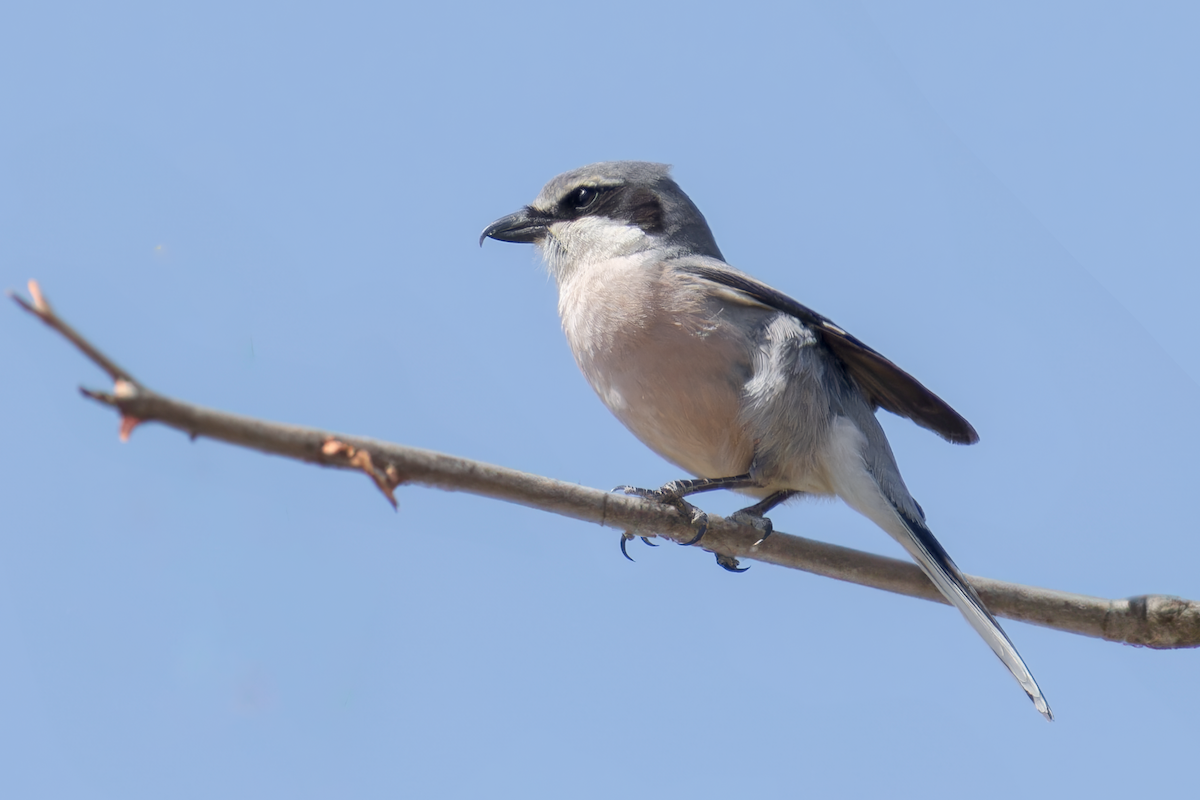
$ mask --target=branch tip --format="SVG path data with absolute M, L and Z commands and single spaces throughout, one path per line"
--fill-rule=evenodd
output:
M 137 382 L 131 375 L 102 353 L 84 337 L 76 331 L 55 313 L 42 292 L 38 283 L 31 279 L 28 283 L 28 289 L 32 299 L 32 304 L 10 290 L 7 294 L 26 311 L 36 316 L 45 324 L 57 331 L 97 366 L 108 374 L 114 381 L 123 379 L 136 386 Z
M 32 298 L 34 309 L 40 314 L 52 315 L 53 312 L 41 291 L 39 284 L 36 280 L 30 279 L 27 284 L 28 290 Z
M 29 302 L 9 288 L 6 292 L 7 296 L 17 304 L 24 310 L 30 313 L 40 316 L 36 308 L 33 307 Z
M 86 397 L 102 404 L 112 406 L 116 405 L 116 399 L 114 396 L 104 392 L 93 390 L 81 386 L 77 388 L 81 394 Z

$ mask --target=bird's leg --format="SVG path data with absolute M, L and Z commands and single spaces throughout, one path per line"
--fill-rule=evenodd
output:
M 760 531 L 762 536 L 753 546 L 761 544 L 773 531 L 773 524 L 764 514 L 788 499 L 801 493 L 794 490 L 783 490 L 772 494 L 756 504 L 740 510 L 730 515 L 730 519 L 740 523 L 750 525 Z

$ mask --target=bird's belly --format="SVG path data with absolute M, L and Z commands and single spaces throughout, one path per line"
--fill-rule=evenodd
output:
M 741 417 L 744 387 L 750 371 L 749 354 L 742 342 L 718 329 L 691 330 L 672 321 L 645 329 L 624 331 L 610 338 L 607 348 L 575 351 L 579 366 L 604 403 L 631 432 L 658 454 L 692 474 L 710 479 L 747 473 L 753 459 L 753 445 Z

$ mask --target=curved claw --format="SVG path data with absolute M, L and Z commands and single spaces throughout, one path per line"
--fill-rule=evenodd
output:
M 752 545 L 756 547 L 762 544 L 773 532 L 773 524 L 769 518 L 763 517 L 762 519 L 765 529 L 760 539 L 759 539 Z
M 693 519 L 693 523 L 698 523 L 698 531 L 693 539 L 687 542 L 681 543 L 682 546 L 690 546 L 699 542 L 707 531 L 707 514 L 701 510 Z
M 763 534 L 752 546 L 756 547 L 762 544 L 773 532 L 773 525 L 770 524 L 770 520 L 764 520 L 768 523 L 767 529 Z
M 627 553 L 626 547 L 626 543 L 629 539 L 629 537 L 622 535 L 620 539 L 620 548 L 621 552 L 627 560 L 631 561 L 636 563 L 634 559 Z
M 642 535 L 641 539 L 647 546 L 655 547 L 660 546 L 653 542 L 648 538 Z
M 730 556 L 724 556 L 720 554 L 715 554 L 717 564 L 727 571 L 734 573 L 742 573 L 748 570 L 750 567 L 740 568 L 737 559 Z

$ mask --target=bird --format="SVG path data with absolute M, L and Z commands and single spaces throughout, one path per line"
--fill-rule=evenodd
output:
M 668 165 L 637 161 L 609 161 L 585 166 L 551 178 L 531 204 L 486 226 L 479 239 L 536 245 L 557 285 L 561 324 L 578 367 L 607 408 L 648 448 L 695 477 L 673 481 L 656 490 L 617 487 L 690 512 L 703 536 L 705 515 L 682 498 L 701 492 L 727 488 L 760 500 L 732 516 L 771 533 L 767 512 L 789 498 L 835 495 L 895 539 L 997 655 L 1045 718 L 1054 719 L 1043 693 L 1013 643 L 927 525 L 924 511 L 908 491 L 876 413 L 881 408 L 905 418 L 955 444 L 974 444 L 979 438 L 973 426 L 947 403 L 885 357 L 825 317 L 726 262 L 703 214 L 673 179 Z

